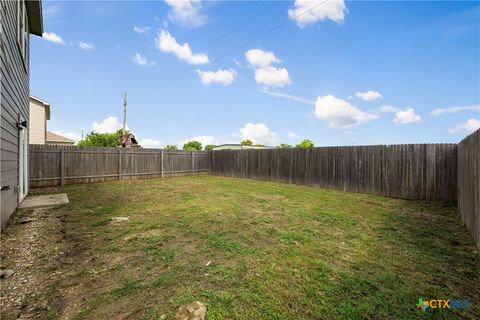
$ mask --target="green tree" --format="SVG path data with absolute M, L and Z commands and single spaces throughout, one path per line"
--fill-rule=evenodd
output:
M 284 149 L 294 148 L 293 147 L 293 146 L 289 144 L 281 143 L 283 144 L 278 145 L 277 148 Z
M 168 150 L 178 150 L 177 146 L 175 145 L 165 145 L 167 146 L 163 149 Z
M 208 151 L 213 150 L 213 148 L 216 146 L 212 144 L 209 144 L 205 146 L 204 149 L 204 150 Z
M 78 146 L 84 146 L 107 147 L 115 147 L 119 146 L 119 142 L 122 135 L 122 131 L 121 129 L 113 133 L 98 133 L 94 131 L 87 134 L 86 137 L 78 142 Z
M 255 146 L 261 147 L 265 147 L 267 145 L 261 144 L 255 144 Z
M 313 142 L 307 139 L 304 139 L 301 143 L 296 145 L 295 147 L 298 148 L 313 148 L 314 146 Z
M 247 140 L 243 140 L 241 143 L 241 145 L 253 145 L 253 142 L 249 139 L 245 139 Z
M 183 150 L 193 151 L 198 150 L 202 150 L 202 144 L 198 141 L 193 140 L 188 142 L 183 145 Z

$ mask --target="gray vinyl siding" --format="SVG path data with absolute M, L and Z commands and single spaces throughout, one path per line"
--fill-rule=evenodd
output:
M 1 225 L 2 229 L 6 224 L 10 215 L 14 212 L 18 203 L 18 155 L 19 133 L 16 126 L 20 114 L 25 120 L 29 121 L 29 114 L 28 110 L 29 104 L 29 66 L 24 64 L 17 41 L 17 5 L 16 1 L 12 1 L 0 0 L 2 29 L 0 53 L 1 59 L 1 109 L 0 156 L 1 163 L 0 170 L 0 178 L 2 186 L 9 185 L 11 189 L 1 192 Z

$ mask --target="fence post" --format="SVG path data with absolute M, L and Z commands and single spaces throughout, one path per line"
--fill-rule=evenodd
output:
M 161 154 L 161 178 L 164 178 L 164 153 L 162 149 Z
M 213 171 L 214 165 L 214 151 L 212 150 L 213 151 L 209 151 L 210 155 L 210 173 L 213 173 L 214 169 Z
M 193 175 L 195 171 L 194 168 L 194 151 L 191 151 L 192 163 L 192 175 Z
M 118 178 L 119 182 L 121 179 L 122 173 L 121 175 L 122 171 L 122 153 L 120 147 L 118 150 Z
M 60 182 L 61 186 L 65 185 L 65 154 L 63 148 L 60 152 Z

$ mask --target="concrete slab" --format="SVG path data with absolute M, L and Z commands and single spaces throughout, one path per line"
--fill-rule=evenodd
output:
M 19 208 L 24 209 L 30 209 L 48 207 L 53 207 L 69 203 L 68 196 L 64 193 L 59 194 L 52 194 L 37 196 L 27 196 L 19 206 Z

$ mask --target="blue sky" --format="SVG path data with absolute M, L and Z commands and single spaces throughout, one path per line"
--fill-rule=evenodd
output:
M 480 126 L 480 5 L 476 2 L 428 2 L 258 1 L 233 2 L 219 1 L 170 1 L 164 2 L 43 2 L 45 37 L 31 37 L 31 93 L 51 103 L 49 130 L 78 139 L 82 132 L 116 130 L 122 121 L 122 92 L 128 93 L 128 127 L 145 147 L 159 147 L 196 138 L 205 144 L 237 143 L 246 137 L 263 144 L 296 143 L 305 138 L 312 140 L 317 146 L 443 142 L 455 143 Z

